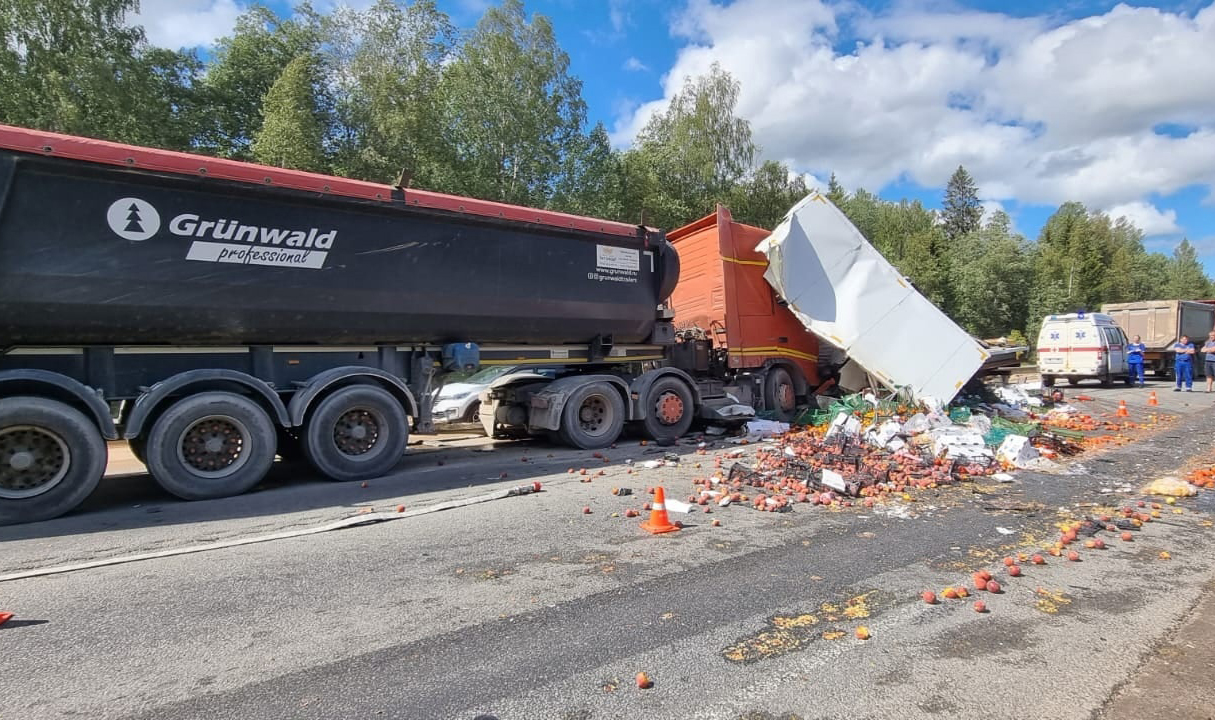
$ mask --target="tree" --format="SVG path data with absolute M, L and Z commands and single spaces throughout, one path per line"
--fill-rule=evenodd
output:
M 252 142 L 259 133 L 263 120 L 262 102 L 273 85 L 279 80 L 288 64 L 304 54 L 319 58 L 323 33 L 323 18 L 306 2 L 296 7 L 293 16 L 284 19 L 267 7 L 254 5 L 238 19 L 233 34 L 217 42 L 201 86 L 209 106 L 210 122 L 199 141 L 201 149 L 221 156 L 247 160 L 252 158 Z M 320 73 L 320 64 L 314 71 Z
M 589 134 L 579 137 L 571 145 L 571 151 L 567 154 L 551 205 L 554 209 L 581 215 L 640 222 L 639 218 L 626 219 L 622 217 L 624 189 L 621 175 L 625 172 L 620 157 L 612 151 L 608 132 L 602 123 L 597 123 Z
M 585 105 L 581 95 L 581 81 L 569 74 L 569 58 L 556 41 L 550 20 L 538 14 L 527 20 L 521 0 L 504 0 L 501 6 L 487 10 L 464 44 L 461 52 L 448 66 L 443 77 L 444 124 L 455 149 L 449 190 L 483 198 L 544 207 L 553 195 L 566 158 L 577 145 L 585 119 Z
M 792 174 L 788 167 L 781 163 L 769 160 L 763 163 L 739 184 L 734 189 L 730 206 L 737 221 L 769 229 L 774 228 L 784 217 L 789 210 L 809 192 L 803 176 Z
M 945 235 L 952 246 L 962 238 L 980 229 L 983 211 L 979 201 L 977 187 L 972 176 L 960 165 L 949 180 L 946 189 L 942 211 Z
M 142 28 L 126 24 L 127 15 L 137 8 L 137 0 L 0 0 L 0 122 L 66 133 L 179 149 L 188 148 L 197 129 L 193 124 L 199 117 L 194 81 L 201 64 L 194 56 L 148 46 Z
M 843 187 L 838 181 L 834 172 L 832 172 L 829 179 L 826 197 L 830 202 L 838 208 L 843 208 L 849 197 Z
M 957 251 L 958 257 L 955 287 L 957 304 L 953 318 L 970 332 L 980 337 L 997 337 L 1025 327 L 1033 274 L 1032 257 L 1028 245 L 1023 237 L 1012 232 L 1011 220 L 1007 214 L 997 211 L 978 232 L 971 234 Z
M 925 208 L 919 201 L 909 202 L 905 200 L 898 203 L 882 203 L 878 205 L 876 228 L 870 242 L 913 282 L 922 294 L 947 313 L 952 313 L 952 291 L 951 260 L 943 255 L 944 236 L 933 212 Z
M 1175 249 L 1168 268 L 1169 276 L 1165 289 L 1166 299 L 1194 300 L 1210 298 L 1211 293 L 1211 282 L 1197 256 L 1196 250 L 1186 237 Z
M 320 172 L 326 168 L 323 146 L 326 133 L 324 113 L 318 99 L 317 58 L 304 53 L 290 62 L 266 94 L 263 103 L 263 122 L 252 145 L 253 156 L 258 162 L 288 168 Z
M 345 6 L 339 7 L 329 21 L 328 49 L 341 72 L 335 73 L 336 107 L 340 131 L 337 141 L 336 169 L 340 174 L 382 182 L 392 182 L 403 169 L 417 186 L 440 189 L 449 179 L 447 170 L 452 160 L 443 123 L 440 90 L 443 64 L 452 58 L 455 48 L 455 31 L 446 15 L 439 11 L 432 0 L 417 0 L 406 7 L 390 0 L 380 0 L 362 13 Z
M 681 91 L 675 95 L 666 109 L 653 115 L 638 135 L 635 150 L 662 180 L 655 189 L 659 195 L 645 198 L 647 214 L 652 213 L 661 226 L 677 226 L 712 211 L 716 203 L 729 202 L 736 187 L 750 172 L 757 149 L 753 141 L 749 123 L 735 114 L 741 86 L 730 75 L 715 63 L 707 75 L 696 78 L 686 78 Z

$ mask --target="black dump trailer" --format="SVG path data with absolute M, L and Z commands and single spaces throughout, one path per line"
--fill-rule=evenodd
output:
M 522 376 L 495 388 L 485 423 L 517 426 L 586 449 L 609 446 L 628 422 L 659 441 L 683 435 L 703 401 L 693 378 L 665 362 L 675 335 L 664 303 L 678 279 L 679 260 L 661 232 L 649 228 L 225 160 L 0 126 L 0 524 L 38 520 L 68 513 L 91 493 L 105 472 L 108 441 L 125 440 L 163 488 L 185 499 L 214 498 L 242 493 L 260 481 L 277 457 L 300 457 L 334 480 L 358 480 L 389 473 L 405 452 L 409 431 L 431 431 L 430 405 L 446 374 L 494 364 L 559 366 L 559 376 Z

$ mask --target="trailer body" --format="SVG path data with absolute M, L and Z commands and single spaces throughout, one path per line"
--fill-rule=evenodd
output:
M 391 472 L 404 452 L 409 432 L 431 430 L 431 405 L 446 373 L 495 364 L 560 366 L 561 373 L 515 385 L 508 410 L 529 433 L 551 433 L 580 448 L 612 444 L 628 422 L 664 442 L 686 431 L 703 400 L 695 380 L 667 363 L 675 333 L 663 305 L 678 279 L 678 257 L 659 230 L 620 223 L 232 161 L 0 126 L 0 524 L 49 518 L 69 511 L 87 497 L 104 473 L 108 441 L 125 440 L 162 486 L 187 500 L 238 494 L 259 482 L 276 458 L 306 460 L 325 476 L 348 481 Z
M 1153 300 L 1127 303 L 1104 304 L 1101 308 L 1101 313 L 1109 315 L 1130 339 L 1139 334 L 1146 348 L 1144 355 L 1145 371 L 1151 371 L 1161 376 L 1172 377 L 1174 356 L 1171 348 L 1181 335 L 1186 335 L 1199 346 L 1204 342 L 1208 334 L 1215 326 L 1215 306 L 1207 302 L 1176 300 Z M 1202 374 L 1204 364 L 1200 362 L 1195 364 L 1195 373 Z
M 55 344 L 103 345 L 437 343 L 465 341 L 558 344 L 609 336 L 619 343 L 648 343 L 657 322 L 654 310 L 678 277 L 678 265 L 657 232 L 608 222 L 572 227 L 574 220 L 536 210 L 526 221 L 466 211 L 460 200 L 383 186 L 372 198 L 304 191 L 288 184 L 302 175 L 250 166 L 222 180 L 212 168 L 199 167 L 191 174 L 144 169 L 146 157 L 158 158 L 163 152 L 131 149 L 132 164 L 116 167 L 80 160 L 99 143 L 65 138 L 43 143 L 28 133 L 0 130 L 0 187 L 4 188 L 0 238 L 0 346 Z M 421 200 L 446 200 L 450 209 L 423 207 Z

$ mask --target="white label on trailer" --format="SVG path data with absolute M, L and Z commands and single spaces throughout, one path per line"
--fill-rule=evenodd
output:
M 631 271 L 636 272 L 640 270 L 640 255 L 639 250 L 612 246 L 597 245 L 597 267 Z
M 569 359 L 569 349 L 551 349 L 550 352 L 550 359 Z
M 328 252 L 307 249 L 283 248 L 270 248 L 261 246 L 211 242 L 196 240 L 192 244 L 186 257 L 187 260 L 225 263 L 318 269 L 323 268 Z

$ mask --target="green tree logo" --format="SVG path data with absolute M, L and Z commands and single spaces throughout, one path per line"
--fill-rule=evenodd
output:
M 145 240 L 156 234 L 160 226 L 160 216 L 154 207 L 146 201 L 138 198 L 127 197 L 113 201 L 107 212 L 107 221 L 112 231 L 121 238 L 133 241 Z

